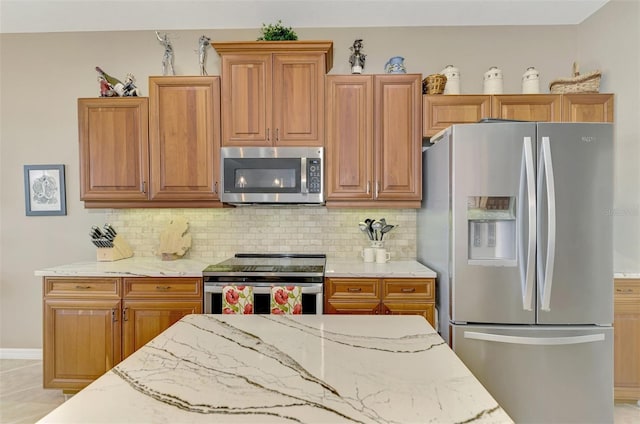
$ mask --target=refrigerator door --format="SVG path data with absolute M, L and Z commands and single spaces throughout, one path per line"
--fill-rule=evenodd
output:
M 526 324 L 535 322 L 534 279 L 535 261 L 535 123 L 496 123 L 485 124 L 453 125 L 451 140 L 451 175 L 452 231 L 451 290 L 450 297 L 451 321 L 458 323 L 501 323 Z
M 608 327 L 585 326 L 575 327 L 521 326 L 456 326 L 452 329 L 454 351 L 516 423 L 613 423 L 613 329 Z
M 537 271 L 538 291 L 537 322 L 543 324 L 611 324 L 613 319 L 613 246 L 612 242 L 613 166 L 612 125 L 589 123 L 569 124 L 538 124 L 538 183 L 537 222 L 538 256 Z

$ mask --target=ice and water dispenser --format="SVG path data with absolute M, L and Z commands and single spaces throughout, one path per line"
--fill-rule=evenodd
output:
M 467 201 L 468 241 L 469 262 L 499 265 L 503 263 L 507 264 L 516 259 L 516 230 L 515 197 L 495 196 L 470 196 Z

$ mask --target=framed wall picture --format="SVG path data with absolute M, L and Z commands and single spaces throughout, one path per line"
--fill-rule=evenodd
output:
M 25 200 L 26 216 L 66 215 L 66 206 L 65 183 L 64 165 L 24 165 Z

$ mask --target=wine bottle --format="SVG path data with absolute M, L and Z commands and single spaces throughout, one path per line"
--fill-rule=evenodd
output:
M 116 78 L 111 76 L 102 70 L 100 67 L 96 66 L 96 70 L 100 75 L 106 79 L 108 83 L 112 85 L 112 87 L 114 87 L 118 84 L 122 84 L 120 85 L 123 86 L 122 82 Z

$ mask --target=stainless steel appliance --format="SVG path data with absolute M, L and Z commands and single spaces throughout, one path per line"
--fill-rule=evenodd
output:
M 270 290 L 273 285 L 293 285 L 301 287 L 302 295 L 302 314 L 323 314 L 323 285 L 326 254 L 269 254 L 239 253 L 232 258 L 208 267 L 203 271 L 204 285 L 204 307 L 205 313 L 222 313 L 222 287 L 233 284 L 253 286 L 255 314 L 270 314 Z
M 613 422 L 613 262 L 612 234 L 613 168 L 612 125 L 591 123 L 503 123 L 454 125 L 436 136 L 423 154 L 425 199 L 418 215 L 418 259 L 438 273 L 438 295 L 439 331 L 457 354 L 517 423 Z
M 221 179 L 223 189 L 221 195 L 222 202 L 237 204 L 267 203 L 302 204 L 324 204 L 323 161 L 324 148 L 320 147 L 222 147 L 221 152 Z

